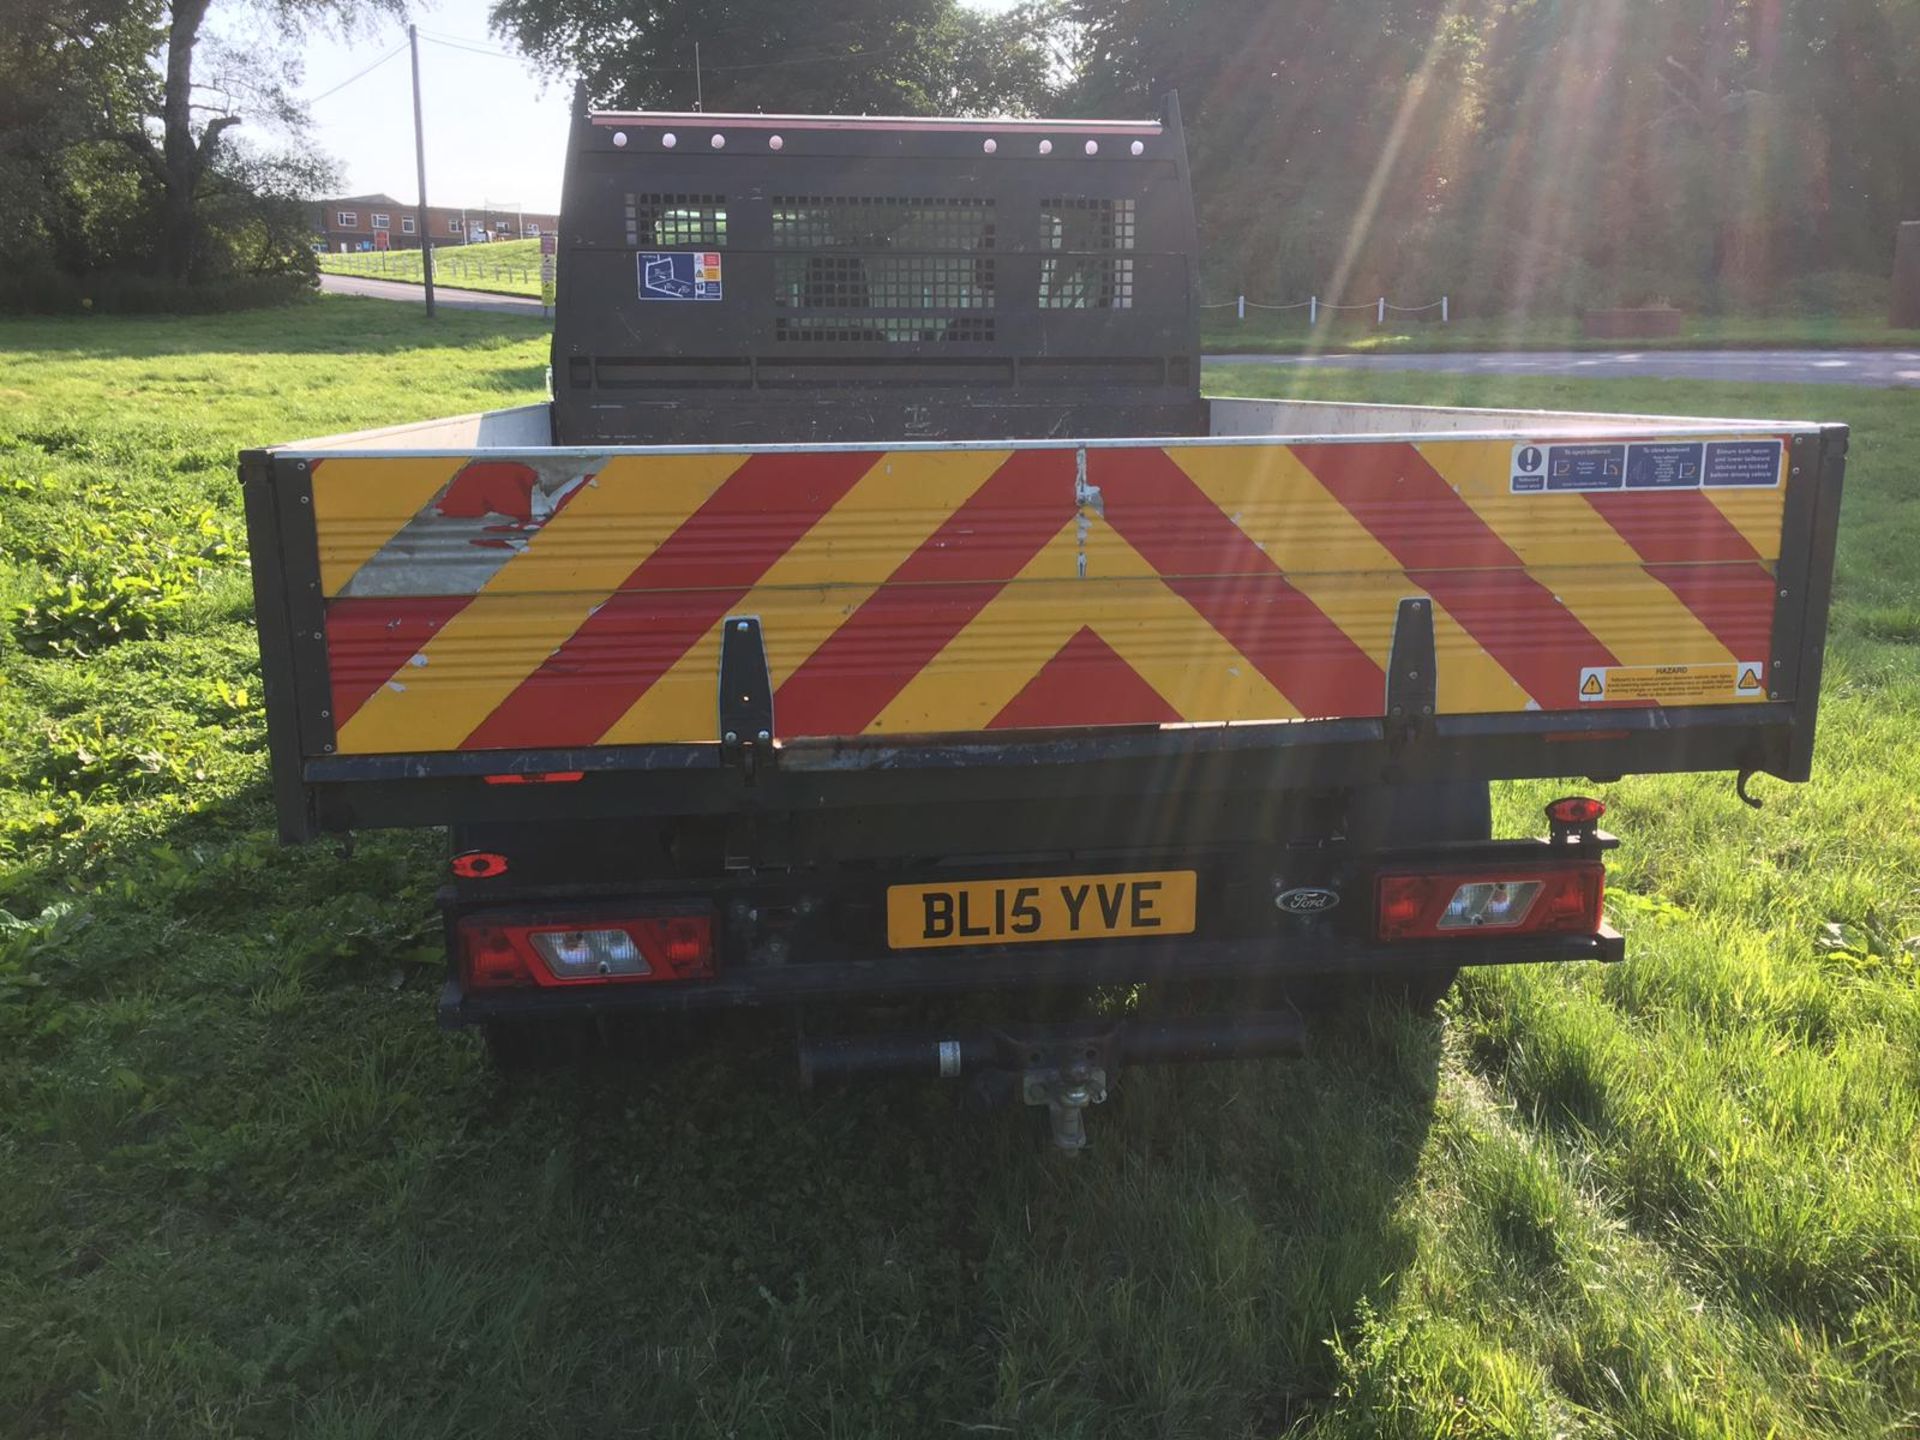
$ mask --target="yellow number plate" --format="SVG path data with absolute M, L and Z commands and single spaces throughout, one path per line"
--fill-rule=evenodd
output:
M 1195 926 L 1196 871 L 1177 871 L 1043 877 L 894 886 L 888 889 L 888 941 L 893 949 L 1063 941 L 1143 935 L 1191 934 Z

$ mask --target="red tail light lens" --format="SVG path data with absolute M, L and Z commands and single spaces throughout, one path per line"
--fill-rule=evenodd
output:
M 711 923 L 706 917 L 670 919 L 664 923 L 666 953 L 669 963 L 680 968 L 706 966 L 711 974 Z
M 1591 933 L 1600 927 L 1604 892 L 1604 868 L 1598 861 L 1534 870 L 1506 869 L 1468 872 L 1382 874 L 1377 881 L 1377 926 L 1380 939 L 1461 938 L 1479 931 L 1504 935 L 1527 933 Z
M 533 976 L 522 951 L 505 931 L 485 926 L 468 927 L 463 925 L 461 930 L 462 952 L 468 985 L 473 988 L 508 988 L 533 984 Z
M 637 983 L 709 978 L 715 974 L 711 919 L 704 915 L 675 915 L 638 918 L 583 917 L 562 923 L 527 924 L 469 919 L 459 922 L 458 933 L 466 984 L 477 989 L 523 986 L 551 987 L 584 984 Z
M 1570 796 L 1551 802 L 1545 809 L 1550 820 L 1558 824 L 1572 826 L 1590 826 L 1595 824 L 1606 814 L 1606 806 L 1600 800 L 1588 797 Z

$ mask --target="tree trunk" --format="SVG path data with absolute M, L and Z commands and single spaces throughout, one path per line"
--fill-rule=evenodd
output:
M 162 154 L 165 176 L 161 231 L 161 258 L 166 274 L 179 281 L 190 280 L 195 266 L 198 237 L 194 204 L 203 167 L 202 143 L 197 143 L 193 134 L 191 102 L 193 53 L 210 0 L 176 0 L 171 8 L 164 93 Z

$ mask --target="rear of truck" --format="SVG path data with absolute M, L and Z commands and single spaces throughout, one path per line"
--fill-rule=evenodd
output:
M 1225 987 L 1231 1014 L 992 1023 L 952 1033 L 812 1035 L 802 1053 L 812 1075 L 894 1070 L 999 1076 L 1052 1111 L 1063 1143 L 1123 1062 L 1282 1052 L 1300 1043 L 1299 1016 L 1275 997 L 1332 979 L 1383 977 L 1431 994 L 1461 965 L 1620 957 L 1605 919 L 1599 805 L 1571 795 L 1533 838 L 1493 839 L 1486 790 L 1491 779 L 1711 769 L 1807 778 L 1846 431 L 1814 424 L 1213 400 L 1199 394 L 1193 223 L 1177 112 L 1157 122 L 911 121 L 712 115 L 581 115 L 568 156 L 551 404 L 255 451 L 243 457 L 278 803 L 286 839 L 392 824 L 451 827 L 444 1021 L 506 1036 L 610 1012 L 845 1003 L 907 994 Z

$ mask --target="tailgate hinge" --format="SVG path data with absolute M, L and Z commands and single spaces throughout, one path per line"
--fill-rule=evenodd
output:
M 1397 752 L 1432 730 L 1437 696 L 1435 644 L 1431 601 L 1424 597 L 1409 597 L 1399 601 L 1386 676 L 1385 729 L 1390 748 Z
M 759 618 L 755 616 L 729 616 L 724 623 L 720 650 L 718 688 L 718 721 L 722 764 L 743 766 L 750 780 L 759 764 L 773 764 L 773 693 Z

